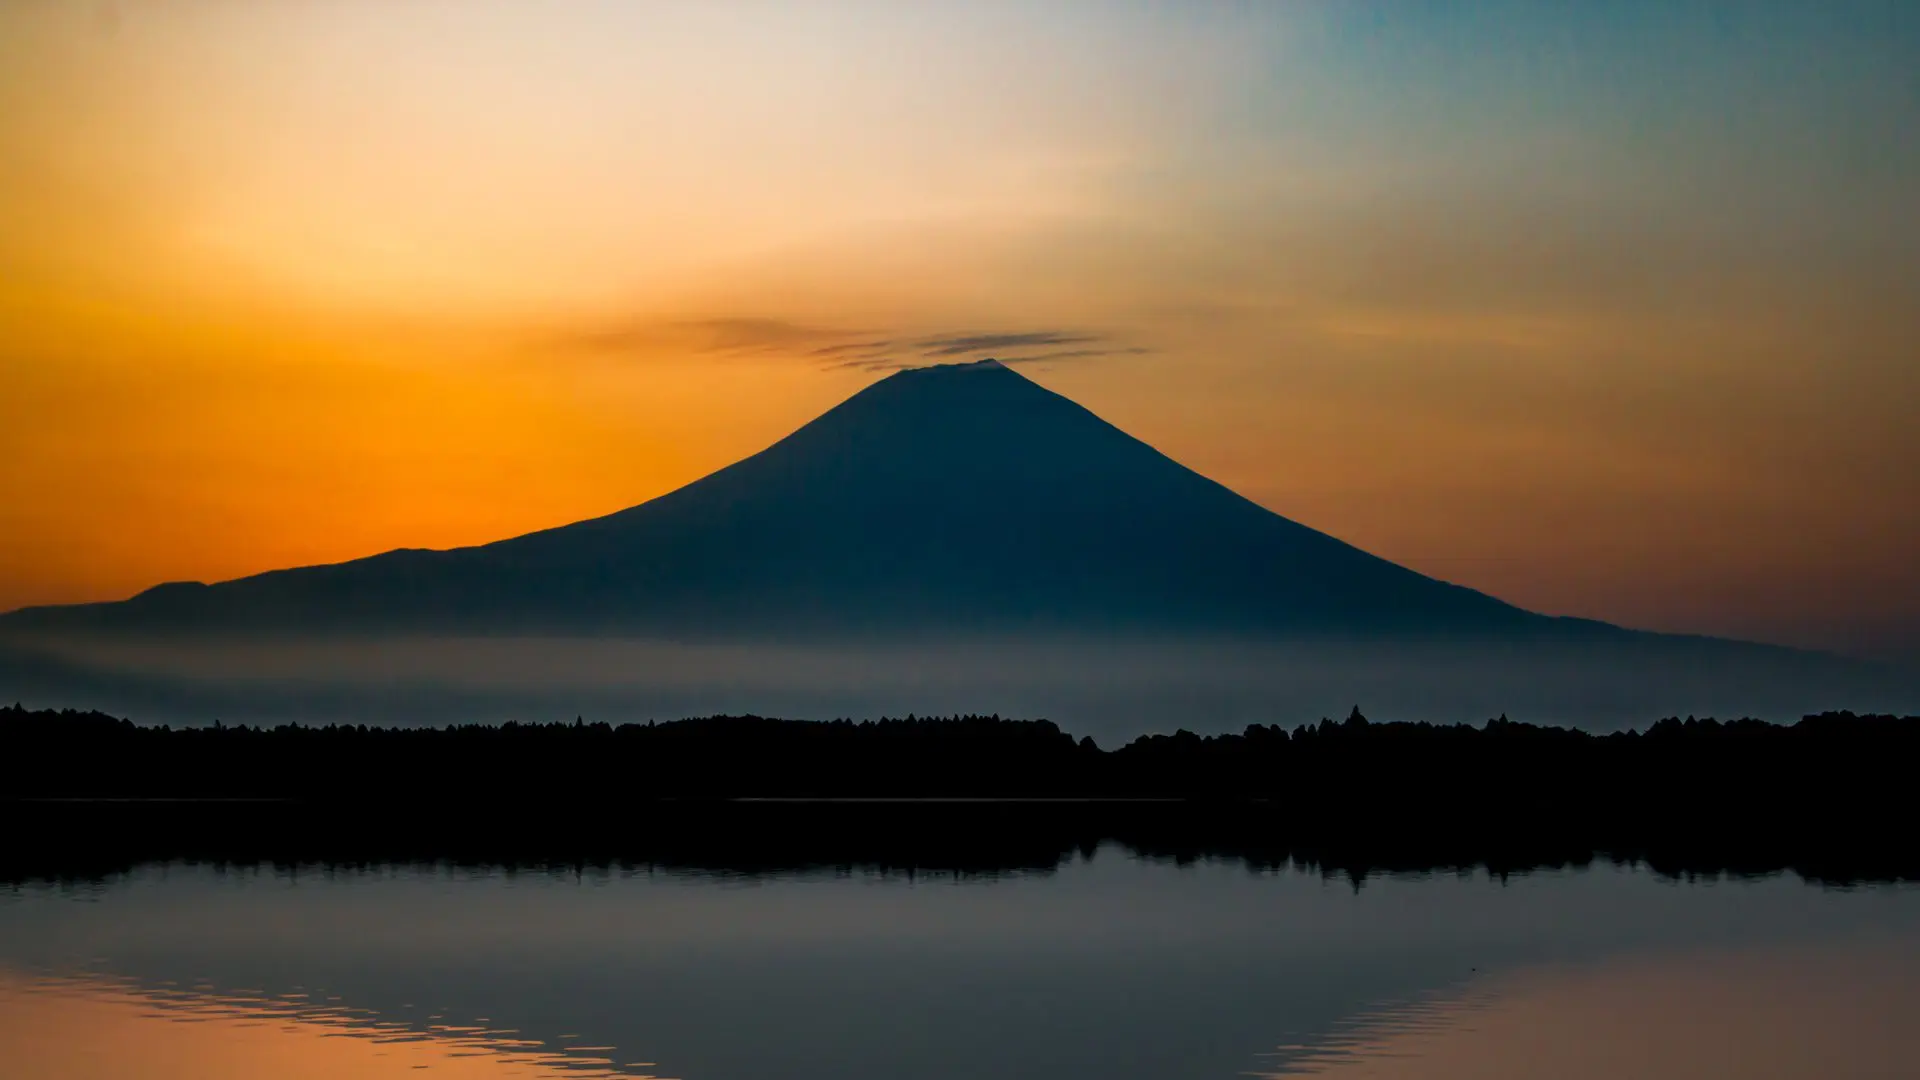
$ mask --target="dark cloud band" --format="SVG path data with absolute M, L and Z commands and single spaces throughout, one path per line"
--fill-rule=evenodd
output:
M 650 347 L 678 347 L 706 354 L 789 353 L 832 368 L 871 371 L 894 371 L 964 358 L 980 359 L 990 356 L 1010 365 L 1142 354 L 1151 350 L 1117 341 L 1108 336 L 1080 329 L 1000 330 L 968 329 L 918 336 L 892 336 L 883 331 L 831 328 L 766 317 L 736 316 L 706 319 L 650 323 L 585 332 L 566 339 L 571 347 L 596 352 L 618 352 Z

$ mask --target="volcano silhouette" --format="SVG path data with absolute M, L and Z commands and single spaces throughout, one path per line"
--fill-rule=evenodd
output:
M 207 718 L 422 723 L 580 714 L 634 719 L 743 710 L 820 717 L 968 708 L 1050 717 L 1106 738 L 1183 725 L 1203 730 L 1342 712 L 1358 699 L 1406 719 L 1475 720 L 1500 713 L 1607 728 L 1678 712 L 1787 718 L 1830 707 L 1899 712 L 1920 703 L 1920 679 L 1834 656 L 1720 639 L 1659 634 L 1533 613 L 1385 561 L 1250 502 L 996 362 L 908 370 L 881 380 L 765 450 L 653 501 L 603 517 L 467 549 L 409 550 L 217 583 L 162 584 L 125 602 L 26 609 L 0 617 L 0 696 L 198 724 Z
M 674 492 L 612 515 L 476 547 L 442 551 L 404 549 L 345 563 L 279 571 L 213 585 L 172 582 L 121 603 L 22 610 L 6 620 L 24 627 L 233 632 L 324 631 L 644 633 L 689 636 L 877 635 L 1034 630 L 1253 634 L 1533 635 L 1601 625 L 1534 615 L 1477 592 L 1420 575 L 1269 511 L 1179 464 L 1067 399 L 990 360 L 902 371 L 874 384 L 770 447 Z

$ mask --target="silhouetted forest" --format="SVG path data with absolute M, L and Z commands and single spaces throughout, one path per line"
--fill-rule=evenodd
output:
M 1477 726 L 1371 722 L 1356 708 L 1345 721 L 1297 726 L 1251 725 L 1238 735 L 1147 735 L 1109 752 L 1046 721 L 967 716 L 819 722 L 722 716 L 649 724 L 561 723 L 401 728 L 331 725 L 148 727 L 96 712 L 34 711 L 0 707 L 0 775 L 11 798 L 244 798 L 346 804 L 430 801 L 438 804 L 639 803 L 663 799 L 820 798 L 1155 798 L 1266 801 L 1321 816 L 1369 815 L 1383 808 L 1455 815 L 1462 809 L 1591 807 L 1621 814 L 1648 807 L 1822 815 L 1896 806 L 1920 759 L 1920 718 L 1826 713 L 1786 726 L 1756 720 L 1664 719 L 1645 729 L 1603 735 L 1496 719 Z
M 1598 858 L 1642 860 L 1678 873 L 1795 871 L 1822 881 L 1920 879 L 1920 813 L 1910 788 L 1920 759 L 1920 718 L 1825 713 L 1787 727 L 1758 721 L 1662 720 L 1645 730 L 1601 735 L 1497 719 L 1476 727 L 1372 722 L 1361 715 L 1292 728 L 1256 725 L 1231 736 L 1153 735 L 1108 752 L 1049 723 L 975 716 L 818 722 L 723 716 L 646 725 L 517 724 L 420 729 L 359 727 L 145 727 L 99 713 L 32 711 L 0 708 L 7 876 L 153 858 L 296 859 L 630 860 L 735 872 L 859 865 L 977 870 L 1047 866 L 1108 839 L 1166 858 L 1227 857 L 1267 866 L 1294 862 L 1366 870 L 1576 865 Z

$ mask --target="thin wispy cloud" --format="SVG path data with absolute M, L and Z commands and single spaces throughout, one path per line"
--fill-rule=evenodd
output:
M 1145 354 L 1153 350 L 1119 342 L 1105 336 L 1079 331 L 1050 330 L 1019 332 L 979 332 L 951 333 L 916 338 L 901 342 L 886 341 L 846 347 L 836 346 L 814 351 L 830 367 L 868 371 L 896 371 L 942 363 L 992 358 L 1009 365 Z
M 974 332 L 924 338 L 914 343 L 922 349 L 922 355 L 937 358 L 1044 347 L 1075 346 L 1100 341 L 1096 335 L 1066 331 L 1044 330 L 1040 331 L 1010 333 Z
M 977 350 L 980 359 L 991 358 L 1008 365 L 1022 365 L 1049 362 L 1151 354 L 1154 350 L 1138 346 L 1113 345 L 1109 347 L 1082 348 L 1032 353 L 1008 353 L 1004 350 L 987 349 Z M 952 353 L 936 355 L 924 354 L 903 360 L 890 356 L 858 357 L 834 363 L 832 367 L 870 371 L 894 371 L 934 365 L 944 362 L 956 362 L 952 358 L 972 354 Z M 1104 339 L 1092 338 L 1097 342 Z
M 871 342 L 874 331 L 854 331 L 810 325 L 778 318 L 738 316 L 687 320 L 647 320 L 562 334 L 550 343 L 566 351 L 638 353 L 664 351 L 707 353 L 735 353 L 812 352 L 819 349 L 859 348 L 882 343 Z
M 832 369 L 891 371 L 949 362 L 994 358 L 1008 365 L 1144 354 L 1152 350 L 1084 329 L 1066 328 L 1029 330 L 963 329 L 927 334 L 893 333 L 885 330 L 839 328 L 759 316 L 732 316 L 692 320 L 650 321 L 565 335 L 560 344 L 566 349 L 593 352 L 653 354 L 674 352 L 719 355 L 787 355 Z
M 884 352 L 897 344 L 888 340 L 871 341 L 846 342 L 821 347 L 810 351 L 809 355 L 822 358 L 830 358 L 847 355 L 867 355 Z
M 1117 346 L 1105 348 L 1086 348 L 998 358 L 1005 364 L 1027 364 L 1056 361 L 1151 354 L 1155 350 L 1140 346 Z

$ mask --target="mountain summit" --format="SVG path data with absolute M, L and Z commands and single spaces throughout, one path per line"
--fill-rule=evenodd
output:
M 164 584 L 121 603 L 28 609 L 0 617 L 0 698 L 78 704 L 184 723 L 237 719 L 423 723 L 581 714 L 628 719 L 756 711 L 821 717 L 987 708 L 1070 721 L 1103 737 L 1185 726 L 1207 730 L 1342 712 L 1356 699 L 1401 718 L 1460 721 L 1502 713 L 1606 728 L 1675 712 L 1788 718 L 1834 705 L 1909 712 L 1920 696 L 1913 679 L 1830 657 L 1746 643 L 1630 631 L 1591 621 L 1544 617 L 1395 565 L 1249 502 L 997 362 L 908 369 L 877 382 L 767 449 L 662 497 L 604 517 L 467 549 L 397 551 L 340 564 L 278 571 L 212 585 Z
M 734 637 L 1012 631 L 1297 634 L 1531 635 L 1559 623 L 1387 562 L 1254 504 L 995 361 L 904 370 L 872 385 L 760 453 L 657 499 L 608 516 L 477 547 L 444 551 L 400 550 L 340 564 L 279 571 L 213 585 L 164 584 L 123 603 L 25 610 L 5 619 L 17 627 L 232 632 L 336 632 L 615 633 Z

